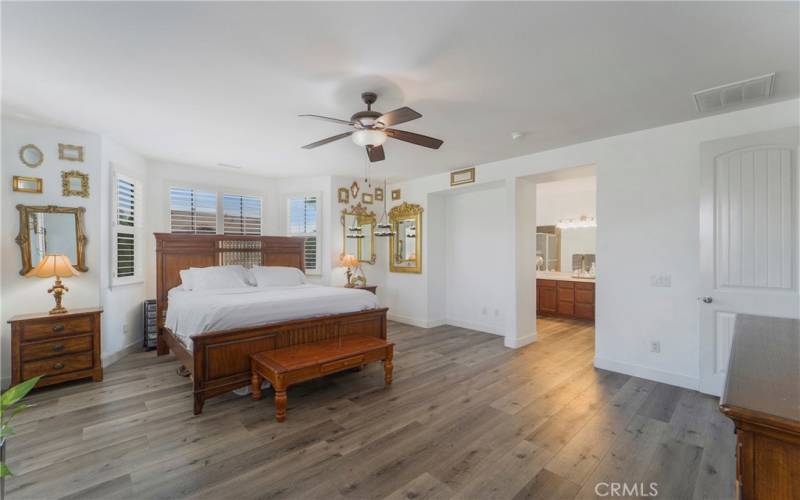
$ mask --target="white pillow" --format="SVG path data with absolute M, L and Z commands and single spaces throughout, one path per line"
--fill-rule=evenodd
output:
M 298 269 L 293 267 L 271 266 L 256 266 L 251 269 L 251 272 L 255 278 L 258 287 L 287 286 L 301 285 L 306 282 L 304 273 Z
M 248 285 L 255 286 L 256 282 L 255 278 L 252 274 L 248 269 L 241 265 L 227 265 L 225 266 L 218 266 L 224 269 L 227 269 L 239 275 L 242 280 Z
M 194 284 L 192 280 L 192 270 L 190 269 L 180 270 L 179 274 L 181 279 L 181 286 L 184 290 L 191 291 Z
M 225 266 L 214 266 L 216 267 L 198 268 L 191 268 L 189 281 L 192 286 L 191 290 L 209 290 L 220 289 L 241 288 L 251 286 L 243 279 L 241 274 Z

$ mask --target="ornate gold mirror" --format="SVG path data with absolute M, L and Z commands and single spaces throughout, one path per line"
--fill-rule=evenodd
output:
M 36 146 L 32 144 L 28 144 L 21 147 L 19 151 L 19 159 L 27 166 L 33 168 L 40 166 L 42 164 L 44 157 L 42 151 Z
M 390 272 L 422 273 L 421 256 L 421 243 L 422 235 L 421 216 L 424 210 L 420 205 L 404 203 L 391 209 L 389 213 L 390 222 L 394 234 L 390 238 Z
M 19 233 L 15 240 L 20 247 L 22 264 L 20 274 L 24 275 L 36 266 L 46 254 L 63 254 L 69 257 L 75 268 L 83 272 L 89 271 L 85 260 L 85 250 L 87 238 L 84 232 L 84 207 L 33 206 L 17 205 L 16 207 L 19 212 Z
M 376 260 L 374 231 L 377 221 L 375 213 L 358 203 L 354 206 L 342 210 L 340 219 L 343 230 L 343 248 L 342 253 L 356 256 L 359 262 L 374 264 Z

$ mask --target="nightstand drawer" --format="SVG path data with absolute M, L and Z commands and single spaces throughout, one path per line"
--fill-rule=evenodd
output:
M 28 362 L 23 363 L 23 381 L 38 375 L 57 375 L 85 369 L 91 369 L 93 366 L 93 355 L 90 351 L 86 353 L 55 357 L 43 360 Z
M 93 331 L 93 316 L 82 316 L 77 317 L 58 319 L 55 317 L 43 320 L 26 322 L 21 324 L 22 336 L 23 341 L 46 339 L 56 336 L 68 335 L 82 333 L 88 333 Z
M 85 335 L 76 337 L 65 338 L 58 340 L 22 344 L 21 351 L 22 360 L 26 362 L 51 357 L 74 353 L 90 352 L 92 349 L 92 335 Z

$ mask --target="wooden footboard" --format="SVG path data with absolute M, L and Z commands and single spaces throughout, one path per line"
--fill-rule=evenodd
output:
M 171 350 L 192 374 L 194 399 L 194 414 L 201 413 L 205 399 L 248 385 L 250 378 L 250 354 L 296 345 L 354 335 L 379 337 L 386 340 L 386 307 L 373 310 L 282 322 L 259 327 L 208 333 L 191 337 L 193 345 L 190 352 L 167 327 L 162 328 L 158 341 L 158 355 L 166 354 Z

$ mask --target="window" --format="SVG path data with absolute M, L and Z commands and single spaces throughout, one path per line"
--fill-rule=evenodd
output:
M 176 233 L 207 234 L 217 234 L 217 193 L 188 188 L 170 187 L 170 210 L 171 232 Z
M 305 237 L 304 260 L 305 271 L 309 274 L 318 274 L 321 272 L 319 263 L 318 252 L 319 244 L 318 223 L 317 196 L 297 196 L 288 198 L 287 234 L 290 236 L 301 237 Z
M 261 198 L 239 195 L 223 194 L 223 233 L 237 235 L 261 235 Z
M 143 197 L 141 183 L 134 179 L 117 173 L 114 177 L 114 186 L 112 219 L 112 286 L 141 281 L 141 258 L 140 254 L 142 225 L 142 201 Z

